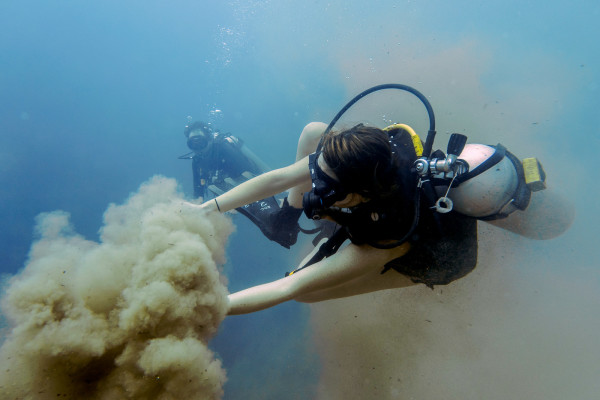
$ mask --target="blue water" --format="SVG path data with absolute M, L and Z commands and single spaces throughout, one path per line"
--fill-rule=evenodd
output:
M 4 0 L 0 6 L 0 273 L 15 274 L 24 264 L 33 236 L 34 218 L 38 213 L 60 209 L 70 212 L 77 232 L 95 240 L 108 203 L 120 203 L 147 178 L 159 173 L 177 179 L 188 196 L 192 192 L 190 163 L 176 158 L 187 151 L 182 132 L 188 118 L 206 120 L 241 137 L 269 166 L 280 167 L 293 160 L 298 134 L 306 123 L 317 120 L 328 122 L 349 98 L 373 84 L 392 82 L 411 84 L 428 94 L 440 117 L 439 131 L 460 130 L 467 126 L 485 127 L 485 121 L 474 123 L 464 113 L 453 119 L 452 108 L 471 107 L 475 120 L 485 107 L 494 120 L 493 135 L 507 134 L 509 144 L 520 143 L 513 132 L 520 129 L 527 138 L 526 149 L 553 156 L 549 170 L 564 178 L 565 190 L 572 194 L 580 217 L 562 243 L 587 265 L 597 259 L 596 240 L 599 219 L 593 199 L 599 192 L 594 180 L 598 145 L 600 60 L 598 48 L 600 7 L 596 1 L 375 1 L 369 2 L 327 1 L 113 1 L 49 1 Z M 309 308 L 295 304 L 287 304 L 262 313 L 226 320 L 213 344 L 229 374 L 225 398 L 284 398 L 314 398 L 320 368 L 307 327 Z M 228 271 L 231 292 L 277 278 L 295 258 L 258 235 L 249 224 L 237 217 L 238 230 L 230 239 Z M 407 100 L 401 97 L 381 104 L 381 114 L 372 118 L 381 124 Z M 516 109 L 508 105 L 496 114 L 489 110 L 518 99 L 524 102 Z M 414 118 L 415 125 L 423 124 L 422 115 Z M 599 280 L 595 269 L 589 279 Z

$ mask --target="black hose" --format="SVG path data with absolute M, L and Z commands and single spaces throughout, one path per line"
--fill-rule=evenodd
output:
M 429 129 L 423 152 L 423 157 L 429 157 L 433 144 L 436 132 L 435 131 L 435 118 L 432 106 L 424 95 L 420 92 L 412 87 L 401 84 L 382 84 L 370 88 L 360 93 L 347 103 L 337 114 L 330 123 L 324 133 L 323 136 L 328 133 L 347 110 L 362 98 L 376 91 L 387 89 L 397 89 L 407 91 L 419 98 L 424 105 L 427 111 L 429 119 Z M 322 140 L 317 147 L 317 151 L 320 150 L 322 144 Z

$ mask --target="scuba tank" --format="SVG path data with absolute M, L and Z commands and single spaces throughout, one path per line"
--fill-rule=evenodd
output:
M 434 205 L 436 212 L 446 213 L 452 211 L 484 221 L 493 225 L 531 239 L 544 240 L 555 238 L 566 231 L 574 219 L 573 205 L 558 193 L 546 187 L 545 180 L 546 176 L 541 164 L 536 158 L 527 158 L 520 160 L 501 145 L 466 144 L 457 157 L 469 165 L 469 171 L 457 176 L 452 184 L 452 175 L 439 173 L 433 176 L 436 194 L 440 196 Z

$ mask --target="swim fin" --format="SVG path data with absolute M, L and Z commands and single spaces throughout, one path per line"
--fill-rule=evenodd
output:
M 278 243 L 284 247 L 289 249 L 292 245 L 296 243 L 298 234 L 300 230 L 298 219 L 302 213 L 302 209 L 296 209 L 290 206 L 285 198 L 281 208 L 274 197 L 270 197 L 244 206 L 236 209 L 242 214 L 252 221 L 262 232 L 267 238 Z

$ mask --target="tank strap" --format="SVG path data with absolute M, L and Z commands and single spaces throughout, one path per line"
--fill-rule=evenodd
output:
M 506 156 L 507 152 L 506 148 L 502 145 L 499 142 L 496 146 L 492 146 L 495 150 L 493 154 L 474 169 L 470 170 L 466 173 L 460 175 L 456 177 L 452 186 L 455 187 L 459 186 L 462 183 L 486 171 L 497 164 Z
M 501 219 L 508 217 L 513 212 L 517 210 L 525 210 L 529 204 L 531 197 L 531 191 L 526 183 L 524 170 L 521 161 L 514 155 L 508 151 L 505 151 L 507 156 L 514 166 L 517 174 L 518 180 L 517 188 L 516 188 L 511 200 L 505 204 L 501 210 L 497 213 L 489 216 L 479 217 L 476 219 L 487 221 Z

